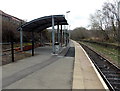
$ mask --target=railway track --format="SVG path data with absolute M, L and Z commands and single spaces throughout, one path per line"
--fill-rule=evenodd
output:
M 90 58 L 96 67 L 100 74 L 103 78 L 107 85 L 110 90 L 111 91 L 120 91 L 120 68 L 119 68 L 103 57 L 99 54 L 94 51 L 85 45 L 84 45 L 80 43 L 81 45 L 85 50 L 88 54 Z

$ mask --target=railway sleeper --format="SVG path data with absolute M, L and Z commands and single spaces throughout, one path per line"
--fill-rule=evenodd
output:
M 110 81 L 114 81 L 119 83 L 120 82 L 120 78 L 106 78 Z
M 101 71 L 105 74 L 106 74 L 110 75 L 108 74 L 112 75 L 110 74 L 115 75 L 119 75 L 119 74 L 115 72 L 105 71 Z
M 102 73 L 101 76 L 102 74 L 104 78 L 105 76 L 106 82 L 107 82 L 110 89 L 113 89 L 113 91 L 120 91 L 120 78 L 119 80 L 120 76 L 119 72 L 120 74 L 120 69 L 111 63 L 110 62 L 110 61 L 104 58 L 94 51 L 86 46 L 82 44 L 83 47 L 86 51 L 91 59 L 95 65 L 100 71 Z
M 107 71 L 103 71 L 101 72 L 107 73 L 118 74 L 120 75 L 120 72 L 117 72 L 109 70 Z
M 115 73 L 103 72 L 105 75 L 110 76 L 120 77 L 120 74 Z
M 120 91 L 120 83 L 112 82 L 110 83 L 115 87 L 119 88 Z

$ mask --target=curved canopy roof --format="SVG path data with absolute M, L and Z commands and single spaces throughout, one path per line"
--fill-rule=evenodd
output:
M 35 32 L 39 32 L 47 28 L 52 26 L 52 16 L 47 16 L 43 17 L 40 18 L 36 19 L 35 19 L 22 25 L 18 30 L 19 32 L 21 27 L 23 31 L 33 32 L 31 31 Z M 68 25 L 67 21 L 64 16 L 65 15 L 53 15 L 54 19 L 54 25 L 59 25 L 57 24 L 62 25 Z

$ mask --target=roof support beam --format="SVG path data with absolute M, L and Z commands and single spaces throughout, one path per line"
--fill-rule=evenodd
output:
M 54 25 L 57 25 L 58 22 L 60 25 L 68 25 L 67 20 L 66 20 L 64 15 L 53 15 L 51 16 L 47 16 L 36 19 L 35 19 L 20 26 L 20 28 L 18 28 L 18 30 L 19 32 L 21 27 L 22 29 L 22 31 L 26 31 L 31 32 L 34 30 L 34 32 L 39 32 L 47 28 L 52 26 L 51 21 L 52 23 L 52 19 L 50 18 L 54 17 Z

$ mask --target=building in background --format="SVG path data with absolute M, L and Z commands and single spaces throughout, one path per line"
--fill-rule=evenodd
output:
M 2 21 L 2 42 L 10 42 L 12 36 L 13 37 L 14 41 L 18 41 L 19 39 L 19 31 L 18 33 L 17 28 L 22 24 L 26 22 L 23 20 L 8 14 L 0 10 L 0 16 L 2 19 L 1 23 Z
M 1 14 L 0 12 L 0 16 L 2 16 L 2 20 L 9 22 L 11 22 L 19 25 L 20 24 L 23 22 L 26 22 L 23 20 L 18 18 L 8 14 L 0 10 Z

